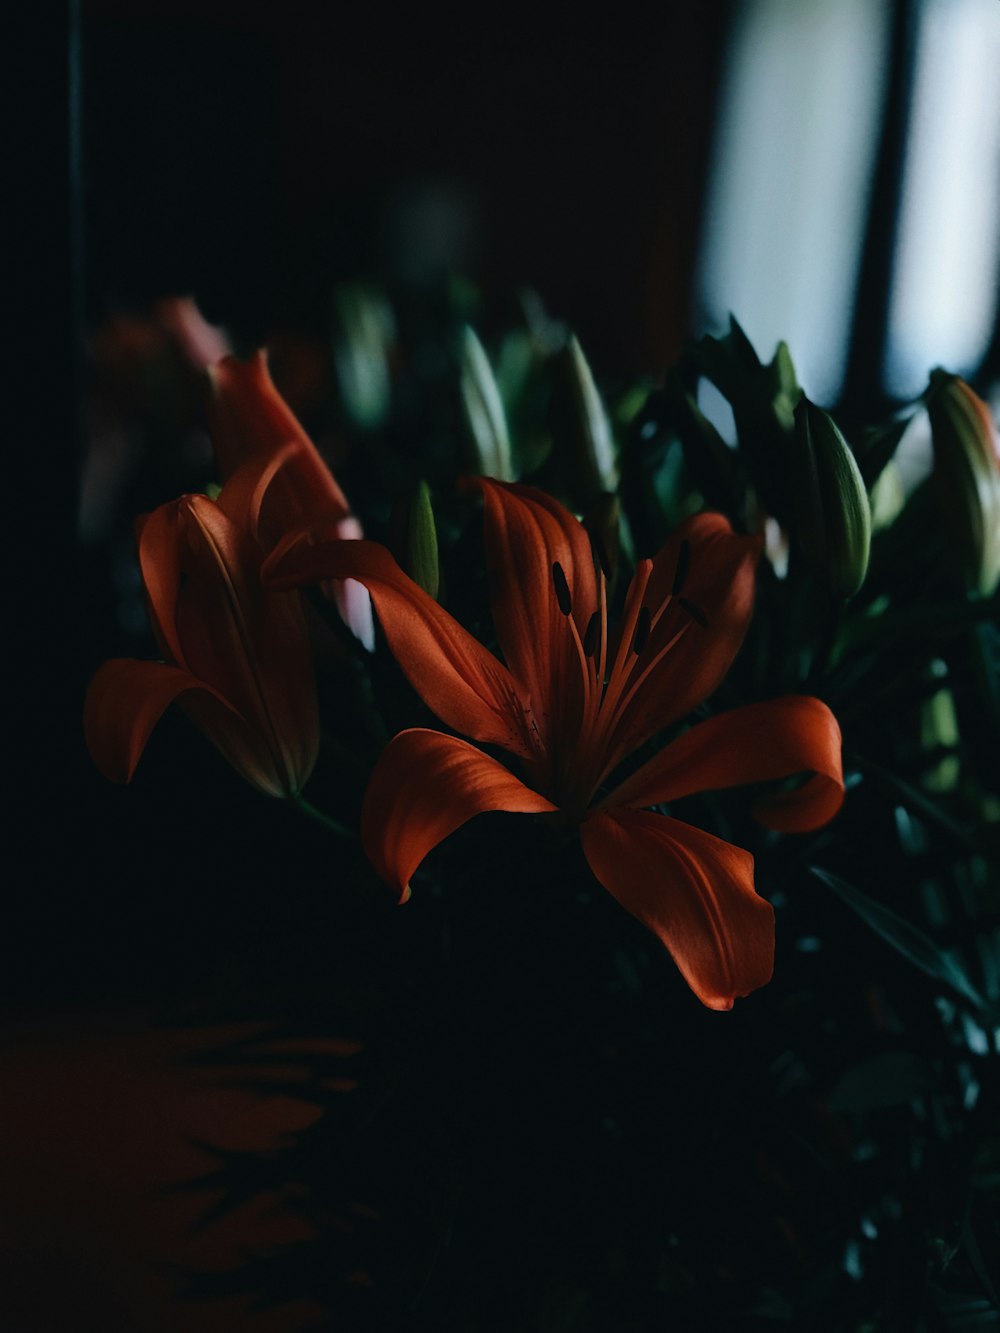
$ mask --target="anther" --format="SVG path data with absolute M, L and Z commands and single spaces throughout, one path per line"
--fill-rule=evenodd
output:
M 708 619 L 704 612 L 694 603 L 683 597 L 678 597 L 678 603 L 689 615 L 693 619 L 703 628 L 708 628 Z
M 583 640 L 583 651 L 585 656 L 589 658 L 593 657 L 596 649 L 600 627 L 600 617 L 598 612 L 594 612 L 588 622 Z
M 570 590 L 561 564 L 557 561 L 552 564 L 552 576 L 559 610 L 565 616 L 570 616 L 572 605 Z
M 680 543 L 672 589 L 672 596 L 680 593 L 686 580 L 690 563 L 690 542 L 685 539 Z
M 590 531 L 589 535 L 593 551 L 600 569 L 606 579 L 610 581 L 611 577 L 611 568 L 607 550 L 601 537 L 597 532 Z
M 641 654 L 647 643 L 650 627 L 650 614 L 648 606 L 643 605 L 639 612 L 631 650 L 637 655 Z

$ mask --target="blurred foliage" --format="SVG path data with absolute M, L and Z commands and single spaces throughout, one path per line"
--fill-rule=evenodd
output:
M 777 910 L 775 980 L 725 1016 L 703 1010 L 654 941 L 596 885 L 578 850 L 527 819 L 484 815 L 449 839 L 416 875 L 412 903 L 392 909 L 356 846 L 337 843 L 289 862 L 323 887 L 322 925 L 305 925 L 275 885 L 268 935 L 283 981 L 262 992 L 254 977 L 229 974 L 203 1015 L 263 1013 L 287 1035 L 346 1033 L 364 1044 L 350 1093 L 329 1089 L 330 1071 L 317 1061 L 309 1087 L 327 1114 L 274 1156 L 220 1155 L 217 1177 L 231 1201 L 274 1189 L 314 1226 L 315 1237 L 197 1288 L 255 1291 L 266 1304 L 310 1296 L 334 1314 L 333 1328 L 477 1330 L 974 1330 L 1000 1327 L 1000 745 L 1000 632 L 996 586 L 1000 473 L 992 424 L 967 385 L 935 370 L 925 399 L 852 439 L 803 394 L 784 344 L 764 363 L 734 320 L 725 336 L 692 342 L 662 381 L 599 386 L 576 339 L 528 291 L 497 309 L 465 286 L 443 290 L 437 304 L 358 285 L 337 293 L 330 348 L 273 354 L 274 375 L 327 455 L 369 535 L 389 543 L 416 578 L 487 644 L 492 634 L 477 510 L 454 486 L 461 472 L 480 469 L 545 487 L 584 516 L 611 570 L 653 553 L 681 517 L 709 505 L 765 539 L 754 619 L 743 650 L 708 711 L 799 691 L 825 699 L 842 724 L 848 797 L 835 823 L 813 835 L 781 838 L 754 825 L 746 792 L 713 793 L 679 802 L 677 813 L 754 852 L 757 886 Z M 381 642 L 370 659 L 332 625 L 324 664 L 331 736 L 310 799 L 354 827 L 365 772 L 389 733 L 432 721 Z M 149 438 L 161 438 L 170 387 L 128 407 Z M 925 476 L 898 466 L 931 436 Z M 119 633 L 142 640 L 127 609 Z

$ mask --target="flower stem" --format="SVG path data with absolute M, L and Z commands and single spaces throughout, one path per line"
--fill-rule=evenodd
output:
M 300 813 L 325 827 L 329 831 L 343 837 L 353 837 L 351 830 L 307 801 L 300 793 L 294 793 L 288 798 Z

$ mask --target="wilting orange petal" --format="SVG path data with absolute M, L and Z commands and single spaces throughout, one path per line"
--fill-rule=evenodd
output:
M 353 578 L 368 587 L 392 653 L 410 682 L 436 715 L 455 729 L 482 742 L 495 743 L 527 758 L 532 752 L 526 732 L 525 706 L 507 669 L 399 568 L 388 551 L 374 542 L 354 540 L 279 547 L 265 563 L 262 576 L 275 588 L 291 588 L 328 579 Z
M 672 955 L 689 986 L 706 1007 L 722 1010 L 731 1009 L 734 1000 L 765 984 L 772 976 L 774 947 L 773 909 L 753 889 L 753 859 L 748 853 L 688 824 L 652 813 L 623 810 L 593 815 L 581 826 L 583 848 L 594 875 L 613 896 L 659 938 Z
M 602 803 L 608 807 L 643 807 L 701 792 L 751 783 L 774 781 L 800 774 L 812 774 L 803 785 L 759 804 L 754 814 L 765 826 L 783 831 L 806 831 L 823 825 L 837 813 L 844 797 L 840 729 L 828 706 L 810 696 L 790 696 L 741 707 L 695 725 L 634 773 Z
M 537 709 L 560 706 L 567 691 L 576 688 L 580 672 L 572 665 L 574 650 L 564 617 L 559 608 L 553 576 L 553 565 L 559 563 L 570 591 L 573 615 L 581 640 L 597 604 L 597 587 L 589 534 L 571 513 L 545 493 L 528 486 L 501 483 L 485 478 L 473 478 L 466 485 L 481 489 L 485 506 L 485 548 L 492 595 L 494 625 L 506 661 L 517 680 L 523 684 Z
M 186 691 L 205 691 L 230 712 L 232 708 L 222 696 L 184 670 L 166 664 L 113 658 L 102 664 L 89 684 L 84 705 L 84 730 L 87 747 L 98 769 L 111 781 L 130 782 L 154 726 L 170 704 Z
M 669 605 L 653 626 L 643 651 L 636 659 L 630 679 L 635 680 L 681 628 L 683 632 L 648 675 L 623 713 L 617 731 L 613 760 L 617 762 L 666 725 L 683 717 L 712 694 L 727 672 L 742 643 L 752 614 L 756 565 L 761 545 L 760 538 L 735 534 L 728 520 L 718 513 L 705 513 L 684 521 L 656 555 L 644 599 L 653 617 L 670 597 Z M 687 542 L 687 572 L 678 595 L 672 596 L 682 545 Z M 703 626 L 684 606 L 682 597 L 707 621 Z
M 405 900 L 409 895 L 409 879 L 426 855 L 446 837 L 478 813 L 497 810 L 528 813 L 551 812 L 557 807 L 519 781 L 508 769 L 465 741 L 428 729 L 412 729 L 396 735 L 377 762 L 365 795 L 361 821 L 361 835 L 365 850 L 383 879 Z

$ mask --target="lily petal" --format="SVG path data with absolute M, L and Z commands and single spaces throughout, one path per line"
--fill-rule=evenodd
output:
M 162 652 L 178 666 L 185 667 L 186 663 L 176 627 L 176 622 L 181 576 L 179 553 L 180 516 L 177 504 L 167 504 L 159 507 L 136 523 L 136 542 L 141 575 L 147 597 L 147 605 L 154 634 Z
M 306 530 L 300 524 L 288 531 L 280 531 L 264 517 L 270 506 L 272 493 L 287 484 L 287 470 L 294 468 L 305 447 L 298 441 L 284 446 L 271 455 L 252 459 L 240 466 L 223 487 L 216 501 L 219 508 L 236 523 L 246 527 L 260 546 L 280 554 L 302 540 Z M 335 601 L 343 620 L 370 653 L 374 649 L 374 626 L 370 596 L 364 587 L 351 581 L 329 580 L 323 586 L 323 594 Z M 346 514 L 338 518 L 328 515 L 326 521 L 313 528 L 314 535 L 340 540 L 357 540 L 363 537 L 361 524 L 353 514 Z
M 213 694 L 204 690 L 186 692 L 178 700 L 179 706 L 233 768 L 248 782 L 265 795 L 282 798 L 298 793 L 308 778 L 314 765 L 317 751 L 317 729 L 288 737 L 285 744 L 277 745 L 271 732 L 248 722 L 230 706 L 223 707 Z
M 367 651 L 370 653 L 375 651 L 375 636 L 373 610 L 370 594 L 364 585 L 354 580 L 349 579 L 341 581 L 331 581 L 330 587 L 339 612 L 344 622 Z
M 507 768 L 463 740 L 428 729 L 411 729 L 398 734 L 389 744 L 376 765 L 365 795 L 361 819 L 361 837 L 367 854 L 382 877 L 405 901 L 409 896 L 409 879 L 426 855 L 446 837 L 478 813 L 497 810 L 528 813 L 553 812 L 555 805 L 520 782 Z
M 412 685 L 437 716 L 457 730 L 482 742 L 495 743 L 525 758 L 534 754 L 526 705 L 509 671 L 485 648 L 401 570 L 387 549 L 366 539 L 311 544 L 305 541 L 277 548 L 263 565 L 262 577 L 276 589 L 296 587 L 332 578 L 357 580 L 369 589 L 391 651 Z
M 111 781 L 130 782 L 154 727 L 168 706 L 187 691 L 205 691 L 229 711 L 233 711 L 227 701 L 217 692 L 184 670 L 167 664 L 126 659 L 111 659 L 100 667 L 90 682 L 84 704 L 84 731 L 87 747 L 98 769 Z
M 269 752 L 283 791 L 296 791 L 305 783 L 316 761 L 319 734 L 315 683 L 308 633 L 300 598 L 264 587 L 260 577 L 260 553 L 243 524 L 231 520 L 218 505 L 204 496 L 192 495 L 179 500 L 185 539 L 182 555 L 190 573 L 179 598 L 177 633 L 185 651 L 185 664 L 198 678 L 216 687 L 246 720 Z
M 765 984 L 772 976 L 774 947 L 773 909 L 753 889 L 753 859 L 748 853 L 690 825 L 660 815 L 623 809 L 591 816 L 581 828 L 584 852 L 595 876 L 620 903 L 655 934 L 668 949 L 689 986 L 707 1008 L 729 1010 L 734 1000 Z
M 223 481 L 228 480 L 246 460 L 268 458 L 291 442 L 301 447 L 287 467 L 282 469 L 269 489 L 261 520 L 265 543 L 272 547 L 283 534 L 297 527 L 313 530 L 345 516 L 349 511 L 348 501 L 318 451 L 272 382 L 264 351 L 258 351 L 247 364 L 229 356 L 209 369 L 214 391 L 211 418 L 211 433 Z
M 271 490 L 281 484 L 277 478 L 293 464 L 293 460 L 302 455 L 304 446 L 296 440 L 277 449 L 273 453 L 250 458 L 244 462 L 229 476 L 215 500 L 216 505 L 231 521 L 246 528 L 261 546 L 265 545 L 261 527 L 263 510 Z
M 465 483 L 482 491 L 485 508 L 485 547 L 492 594 L 494 624 L 505 659 L 517 680 L 523 683 L 534 704 L 562 709 L 568 701 L 563 697 L 576 688 L 579 674 L 572 661 L 575 654 L 565 617 L 560 610 L 553 574 L 554 564 L 560 564 L 571 598 L 573 616 L 581 640 L 591 615 L 597 608 L 597 585 L 590 540 L 580 521 L 553 499 L 535 488 L 478 477 Z
M 841 755 L 841 733 L 834 715 L 822 701 L 808 696 L 790 696 L 741 707 L 697 724 L 646 763 L 602 802 L 602 806 L 639 808 L 701 792 L 752 783 L 774 781 L 802 773 L 812 774 L 802 786 L 764 801 L 755 808 L 755 817 L 765 826 L 782 831 L 799 832 L 817 828 L 832 819 L 842 804 L 844 791 Z
M 332 580 L 322 585 L 323 593 L 334 600 L 344 622 L 369 653 L 375 651 L 374 617 L 370 594 L 364 585 L 350 580 Z M 328 536 L 337 540 L 360 540 L 364 537 L 361 525 L 356 516 L 348 515 L 336 523 Z
M 618 725 L 612 766 L 657 731 L 683 717 L 712 694 L 725 675 L 740 648 L 752 615 L 756 565 L 761 547 L 761 538 L 736 534 L 723 514 L 705 513 L 683 521 L 655 557 L 644 600 L 654 618 L 661 607 L 667 607 L 654 622 L 642 653 L 636 658 L 629 682 L 636 682 L 663 649 L 663 655 L 638 686 Z M 687 561 L 687 571 L 678 594 L 672 593 L 682 559 Z M 705 625 L 696 620 L 683 604 L 682 598 L 704 617 Z

